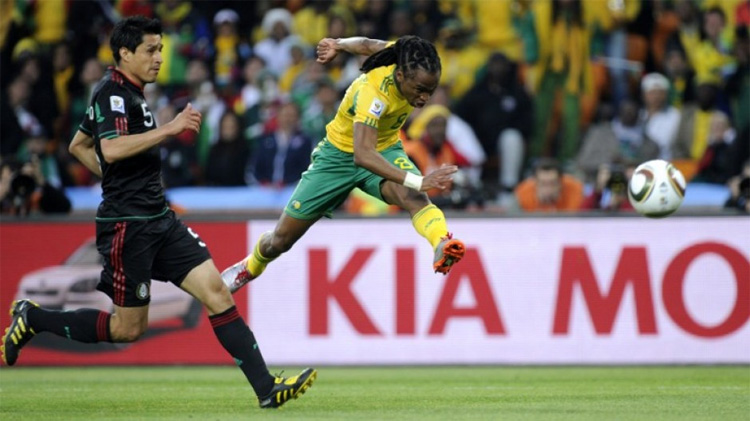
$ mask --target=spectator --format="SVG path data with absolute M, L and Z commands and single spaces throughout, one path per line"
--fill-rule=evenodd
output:
M 534 115 L 534 132 L 529 149 L 529 156 L 533 159 L 543 156 L 549 156 L 554 149 L 559 159 L 566 164 L 578 153 L 580 139 L 581 105 L 580 100 L 582 96 L 593 92 L 593 79 L 589 57 L 589 35 L 584 24 L 584 8 L 587 3 L 571 0 L 560 0 L 551 3 L 551 10 L 544 13 L 540 10 L 538 27 L 540 49 L 539 60 L 535 70 L 536 88 Z M 562 97 L 562 112 L 560 116 L 556 116 L 555 105 L 558 97 Z M 550 148 L 557 138 L 557 148 Z M 546 5 L 542 3 L 539 7 Z
M 595 123 L 588 129 L 580 152 L 577 159 L 578 168 L 583 172 L 585 181 L 592 184 L 596 179 L 601 167 L 622 160 L 641 162 L 656 158 L 659 154 L 659 147 L 654 142 L 644 135 L 644 127 L 643 122 L 639 120 L 639 111 L 638 106 L 633 100 L 623 100 L 620 104 L 620 109 L 617 117 L 612 120 L 612 106 L 606 103 L 601 105 Z
M 28 104 L 30 99 L 31 93 L 29 85 L 23 77 L 19 76 L 9 85 L 4 96 L 6 99 L 7 107 L 3 106 L 2 111 L 3 115 L 1 156 L 5 157 L 16 154 L 26 139 L 30 137 L 44 136 L 45 131 L 38 118 L 28 110 Z
M 741 132 L 750 126 L 750 95 L 746 94 L 750 91 L 750 34 L 748 30 L 748 26 L 737 27 L 734 52 L 737 60 L 737 66 L 733 73 L 729 75 L 725 91 L 731 106 L 733 124 L 737 131 Z M 745 3 L 748 10 L 748 19 L 750 19 L 750 3 Z
M 249 158 L 249 151 L 248 144 L 242 136 L 240 117 L 229 110 L 223 116 L 220 123 L 220 137 L 218 142 L 211 147 L 206 167 L 205 180 L 207 185 L 220 186 L 239 186 L 246 185 L 245 176 Z
M 186 131 L 176 136 L 170 137 L 162 141 L 160 145 L 160 149 L 162 166 L 162 179 L 163 183 L 166 188 L 182 187 L 195 185 L 197 181 L 199 173 L 199 167 L 197 162 L 195 142 L 196 142 L 196 137 L 194 133 Z M 173 120 L 177 114 L 177 111 L 173 105 L 169 104 L 158 110 L 156 117 L 158 126 L 163 125 Z
M 91 95 L 95 86 L 104 74 L 104 68 L 96 58 L 91 58 L 85 61 L 78 76 L 78 83 L 74 85 L 76 88 L 71 94 L 71 103 L 69 109 L 70 132 L 65 140 L 66 145 L 78 130 L 78 124 L 83 120 L 90 102 Z
M 296 32 L 304 43 L 308 45 L 315 45 L 321 39 L 326 37 L 331 17 L 329 11 L 334 5 L 334 0 L 319 0 L 311 2 L 294 14 L 293 19 L 294 27 Z
M 457 101 L 469 91 L 476 81 L 476 74 L 482 65 L 487 62 L 487 53 L 472 41 L 470 28 L 464 27 L 458 19 L 452 19 L 446 21 L 438 33 L 438 38 L 435 45 L 442 62 L 442 68 L 440 85 L 448 89 L 451 101 Z
M 278 89 L 274 84 L 274 79 L 265 75 L 271 74 L 266 69 L 264 60 L 257 56 L 253 56 L 243 65 L 243 78 L 245 82 L 240 91 L 239 96 L 235 99 L 233 109 L 242 119 L 242 125 L 245 129 L 244 137 L 249 140 L 253 140 L 264 134 L 264 121 L 267 117 L 265 108 L 268 104 L 277 100 L 279 95 Z
M 633 211 L 633 208 L 629 201 L 627 192 L 628 182 L 634 168 L 630 167 L 628 172 L 621 165 L 612 165 L 604 164 L 599 167 L 597 174 L 595 185 L 593 191 L 582 201 L 581 210 L 601 210 L 610 212 L 629 211 Z
M 67 9 L 65 0 L 45 0 L 31 3 L 31 7 L 33 14 L 30 20 L 34 22 L 34 39 L 41 44 L 49 45 L 53 45 L 62 41 L 66 33 Z
M 70 93 L 70 84 L 75 70 L 72 63 L 72 58 L 69 46 L 63 42 L 55 46 L 52 52 L 52 61 L 53 79 L 55 95 L 57 102 L 57 108 L 61 115 L 67 114 L 71 102 Z
M 392 34 L 389 31 L 389 18 L 395 3 L 387 0 L 374 0 L 365 2 L 363 10 L 359 10 L 355 15 L 357 22 L 358 31 L 360 35 L 372 39 L 390 39 Z
M 590 8 L 589 15 L 594 15 L 595 25 L 598 30 L 599 41 L 603 43 L 603 52 L 609 61 L 607 68 L 611 82 L 612 101 L 617 108 L 621 101 L 630 96 L 627 72 L 628 68 L 625 64 L 628 51 L 628 32 L 626 27 L 635 20 L 641 9 L 641 0 L 618 0 L 616 1 L 601 1 L 589 2 L 583 6 Z
M 583 201 L 583 184 L 573 177 L 563 173 L 557 161 L 550 158 L 542 158 L 536 163 L 533 175 L 522 182 L 515 189 L 516 198 L 521 209 L 526 212 L 550 212 L 573 211 L 579 210 Z
M 310 155 L 312 151 L 312 141 L 299 130 L 299 108 L 293 103 L 287 103 L 281 106 L 278 115 L 278 127 L 273 132 L 259 140 L 253 151 L 251 172 L 256 182 L 264 185 L 285 186 L 297 182 L 301 177 L 302 172 L 306 169 L 310 162 Z
M 10 83 L 0 96 L 0 136 L 3 140 L 0 143 L 0 157 L 7 158 L 15 155 L 27 137 L 26 129 L 22 123 L 23 120 L 22 115 L 27 115 L 26 121 L 33 117 L 23 106 L 28 99 L 29 93 L 29 88 L 27 83 L 21 78 L 17 78 Z M 34 116 L 33 120 L 40 133 L 41 131 L 41 126 Z
M 658 73 L 651 73 L 642 77 L 641 86 L 644 107 L 641 113 L 641 119 L 645 121 L 644 135 L 659 145 L 659 158 L 668 160 L 671 159 L 672 148 L 674 144 L 680 120 L 680 112 L 676 109 L 668 104 L 667 99 L 667 94 L 669 90 L 669 81 L 662 75 Z
M 54 122 L 59 114 L 51 70 L 49 65 L 49 61 L 44 59 L 44 57 L 34 53 L 22 52 L 18 59 L 18 77 L 23 79 L 27 84 L 29 88 L 29 94 L 28 99 L 25 104 L 26 109 L 37 118 L 37 120 L 42 127 L 43 132 L 47 135 L 51 135 L 55 133 L 54 128 Z
M 279 80 L 279 89 L 282 94 L 288 95 L 296 78 L 307 68 L 308 64 L 305 55 L 305 50 L 303 46 L 299 44 L 295 44 L 291 48 L 290 52 L 292 59 L 290 64 L 281 76 Z
M 314 98 L 319 83 L 330 79 L 325 66 L 317 61 L 311 60 L 307 60 L 305 71 L 302 71 L 294 81 L 291 88 L 291 99 L 302 109 L 306 109 Z
M 706 11 L 703 16 L 703 40 L 697 33 L 681 33 L 680 39 L 690 63 L 696 73 L 696 79 L 700 82 L 721 83 L 729 68 L 728 66 L 734 61 L 730 54 L 730 47 L 727 43 L 722 41 L 721 36 L 726 24 L 726 16 L 721 8 L 713 7 Z
M 190 61 L 187 70 L 186 80 L 188 91 L 175 96 L 173 102 L 177 108 L 181 108 L 192 102 L 193 108 L 202 113 L 203 123 L 197 137 L 197 155 L 199 164 L 203 166 L 206 161 L 210 147 L 218 141 L 219 135 L 219 122 L 227 107 L 217 94 L 214 83 L 210 76 L 209 67 L 204 61 L 195 59 Z
M 533 112 L 531 100 L 521 84 L 516 81 L 516 65 L 503 55 L 498 53 L 492 55 L 488 63 L 486 75 L 476 83 L 473 87 L 455 107 L 456 114 L 468 123 L 479 138 L 488 159 L 484 167 L 483 176 L 484 180 L 495 180 L 492 184 L 498 183 L 502 192 L 510 192 L 518 183 L 523 164 L 525 144 L 532 132 Z
M 487 158 L 483 148 L 479 140 L 470 125 L 461 118 L 452 112 L 448 115 L 447 128 L 447 136 L 453 148 L 469 162 L 470 168 L 464 169 L 471 183 L 475 185 L 481 184 L 482 168 Z M 447 88 L 439 86 L 435 91 L 428 102 L 428 105 L 441 105 L 449 109 L 449 100 Z M 411 117 L 416 118 L 421 110 L 418 109 L 413 112 Z
M 0 166 L 0 213 L 23 216 L 27 216 L 32 213 L 40 212 L 45 214 L 62 213 L 68 213 L 71 209 L 71 203 L 62 190 L 51 185 L 44 177 L 39 159 L 32 155 L 31 160 L 22 164 L 12 160 L 3 160 Z
M 676 137 L 672 149 L 672 157 L 675 159 L 683 159 L 695 161 L 699 160 L 703 156 L 709 140 L 712 116 L 716 110 L 717 102 L 717 98 L 719 87 L 713 84 L 703 83 L 698 86 L 696 90 L 696 101 L 685 106 L 681 113 L 681 117 Z
M 454 182 L 451 191 L 444 192 L 434 189 L 427 192 L 433 202 L 442 204 L 437 206 L 447 206 L 455 208 L 465 208 L 468 204 L 482 202 L 478 199 L 477 186 L 473 184 L 463 170 L 470 168 L 470 162 L 464 157 L 452 146 L 451 139 L 447 137 L 447 124 L 451 113 L 446 107 L 439 105 L 429 105 L 422 110 L 410 126 L 408 130 L 408 140 L 403 143 L 404 150 L 419 169 L 422 174 L 428 174 L 444 165 L 458 165 L 459 170 L 454 177 Z
M 210 55 L 211 39 L 210 23 L 194 9 L 192 0 L 160 0 L 155 7 L 156 16 L 161 22 L 163 27 L 162 40 L 163 47 L 162 55 L 165 59 L 157 79 L 158 84 L 169 86 L 177 86 L 185 83 L 188 72 L 188 64 L 194 59 L 206 61 Z
M 731 126 L 728 116 L 720 111 L 714 111 L 710 117 L 710 123 L 709 133 L 707 137 L 707 143 L 702 156 L 697 165 L 697 174 L 691 181 L 721 184 L 725 184 L 732 175 L 733 145 L 735 141 L 738 141 L 735 130 Z
M 38 180 L 45 182 L 54 188 L 61 189 L 65 186 L 70 186 L 74 184 L 71 176 L 66 170 L 66 166 L 55 148 L 55 143 L 42 136 L 37 136 L 28 138 L 18 156 L 23 160 L 37 165 L 43 178 Z
M 668 78 L 670 87 L 668 104 L 678 109 L 682 109 L 683 105 L 692 101 L 694 96 L 694 76 L 690 68 L 683 51 L 676 48 L 672 48 L 666 52 L 665 56 L 664 65 L 665 76 Z
M 317 90 L 314 100 L 304 110 L 302 120 L 302 131 L 315 142 L 322 140 L 326 134 L 326 125 L 334 119 L 339 105 L 339 99 L 338 94 L 333 85 L 332 81 L 324 79 L 317 83 Z
M 741 173 L 733 177 L 727 182 L 730 189 L 730 196 L 724 204 L 724 209 L 735 209 L 750 214 L 750 160 L 744 164 L 744 165 Z
M 291 52 L 292 46 L 299 43 L 299 38 L 291 33 L 292 16 L 286 9 L 280 8 L 268 10 L 262 21 L 262 28 L 267 36 L 255 45 L 255 53 L 263 59 L 266 64 L 268 70 L 272 72 L 278 79 L 291 64 L 292 60 Z
M 231 85 L 236 79 L 239 73 L 239 67 L 240 57 L 238 53 L 239 39 L 237 31 L 237 26 L 239 19 L 239 15 L 233 9 L 221 9 L 214 17 L 214 26 L 216 33 L 214 41 L 215 58 L 214 61 L 214 70 L 215 82 L 217 86 L 222 88 Z

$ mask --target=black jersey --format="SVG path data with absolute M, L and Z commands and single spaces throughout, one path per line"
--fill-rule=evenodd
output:
M 156 122 L 145 100 L 142 89 L 117 69 L 110 68 L 95 88 L 87 114 L 80 126 L 80 131 L 94 138 L 96 152 L 102 172 L 102 201 L 97 212 L 97 218 L 116 219 L 146 218 L 160 215 L 166 210 L 166 203 L 161 183 L 161 167 L 159 145 L 155 146 L 134 156 L 109 164 L 104 160 L 101 149 L 101 140 L 143 133 L 156 128 Z

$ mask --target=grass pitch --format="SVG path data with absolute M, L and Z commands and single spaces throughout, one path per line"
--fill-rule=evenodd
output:
M 321 367 L 317 381 L 307 393 L 279 410 L 259 410 L 256 400 L 240 371 L 233 367 L 8 368 L 0 368 L 0 419 L 10 420 L 23 419 L 171 419 L 220 420 L 253 418 L 323 420 L 438 420 L 554 419 L 567 420 L 747 420 L 750 415 L 750 366 L 626 367 L 415 367 L 359 368 Z M 298 369 L 286 368 L 285 375 L 295 375 Z

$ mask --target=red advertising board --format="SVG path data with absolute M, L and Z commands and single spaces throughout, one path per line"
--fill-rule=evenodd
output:
M 24 349 L 17 365 L 174 364 L 231 364 L 232 360 L 215 338 L 204 309 L 194 303 L 192 297 L 170 284 L 154 281 L 152 287 L 166 292 L 153 291 L 149 330 L 137 343 L 116 346 L 109 344 L 81 344 L 44 333 L 37 336 Z M 97 262 L 91 262 L 91 255 L 96 256 L 94 244 L 95 226 L 93 222 L 69 223 L 5 223 L 0 225 L 0 324 L 5 328 L 9 322 L 8 308 L 17 295 L 22 279 L 27 285 L 27 290 L 42 289 L 48 298 L 49 307 L 67 309 L 84 306 L 80 303 L 66 302 L 66 294 L 75 282 L 84 282 L 101 269 Z M 247 224 L 242 222 L 198 222 L 187 224 L 206 242 L 219 270 L 235 262 L 245 255 L 247 247 Z M 234 296 L 238 308 L 247 321 L 247 290 L 242 290 Z M 109 297 L 99 292 L 92 292 L 91 296 L 97 298 L 90 303 L 97 306 L 110 305 Z M 162 314 L 153 312 L 160 309 L 156 301 L 166 295 L 174 298 L 171 305 L 164 305 Z
M 427 242 L 413 231 L 409 218 L 321 220 L 289 251 L 268 266 L 262 277 L 234 295 L 239 310 L 253 330 L 269 365 L 322 364 L 749 364 L 750 358 L 750 218 L 691 217 L 656 220 L 631 218 L 451 218 L 450 229 L 466 242 L 467 254 L 447 277 L 433 272 L 433 251 Z M 0 223 L 0 324 L 8 325 L 7 307 L 14 297 L 32 293 L 42 306 L 70 310 L 81 307 L 108 308 L 109 298 L 93 289 L 100 271 L 93 246 L 94 223 Z M 18 365 L 153 364 L 231 364 L 231 359 L 216 341 L 204 311 L 196 312 L 190 297 L 170 284 L 153 281 L 148 333 L 136 343 L 117 348 L 111 344 L 86 345 L 40 333 L 23 351 Z M 274 219 L 231 223 L 189 222 L 209 247 L 220 270 L 243 257 L 263 232 L 274 229 Z

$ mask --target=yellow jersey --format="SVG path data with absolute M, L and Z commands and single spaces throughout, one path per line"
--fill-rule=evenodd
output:
M 376 149 L 381 152 L 399 141 L 398 133 L 413 108 L 401 94 L 395 84 L 394 75 L 395 64 L 373 69 L 369 72 L 361 75 L 349 86 L 333 120 L 326 127 L 327 138 L 329 142 L 342 151 L 353 154 L 353 143 L 354 123 L 361 123 L 376 129 L 378 134 Z

